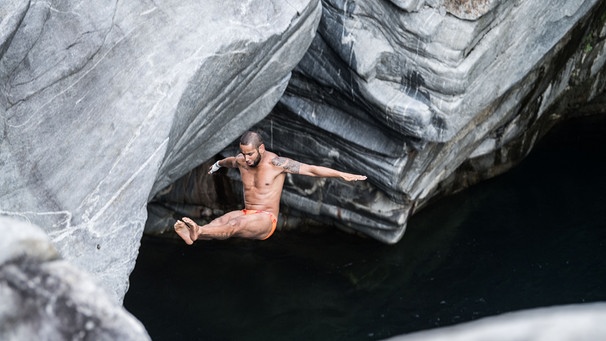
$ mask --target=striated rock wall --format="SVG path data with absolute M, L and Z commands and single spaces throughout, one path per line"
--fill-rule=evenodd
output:
M 352 185 L 336 181 L 302 179 L 290 175 L 283 198 L 285 224 L 331 223 L 344 229 L 360 232 L 388 243 L 395 243 L 403 236 L 408 217 L 433 198 L 454 192 L 511 168 L 525 156 L 545 132 L 555 123 L 584 112 L 604 112 L 606 13 L 604 3 L 596 0 L 574 1 L 351 1 L 325 0 L 319 29 L 310 49 L 294 71 L 287 90 L 272 114 L 258 125 L 272 142 L 269 148 L 287 156 L 368 175 L 368 183 Z
M 200 163 L 212 157 L 249 127 L 265 117 L 279 99 L 288 83 L 290 73 L 307 49 L 315 33 L 321 10 L 320 1 L 306 0 L 244 2 L 237 0 L 210 2 L 174 0 L 159 2 L 144 0 L 127 1 L 9 0 L 0 3 L 0 214 L 31 222 L 43 228 L 63 258 L 92 273 L 115 300 L 121 301 L 128 287 L 128 277 L 134 266 L 147 215 L 146 205 L 150 197 Z

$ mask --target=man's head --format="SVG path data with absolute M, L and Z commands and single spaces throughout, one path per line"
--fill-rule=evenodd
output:
M 265 147 L 261 135 L 252 131 L 248 131 L 242 135 L 240 139 L 240 149 L 245 158 L 247 165 L 251 167 L 256 167 L 260 163 L 262 156 L 265 151 Z

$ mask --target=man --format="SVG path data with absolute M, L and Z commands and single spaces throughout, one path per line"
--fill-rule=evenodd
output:
M 198 239 L 224 239 L 235 237 L 264 240 L 270 237 L 276 229 L 280 200 L 286 173 L 303 175 L 315 177 L 334 177 L 349 181 L 366 180 L 366 176 L 351 174 L 325 167 L 305 164 L 285 157 L 281 157 L 265 149 L 262 138 L 258 133 L 249 131 L 243 134 L 240 140 L 240 153 L 236 156 L 226 158 L 218 161 L 209 168 L 210 175 L 222 167 L 239 169 L 243 186 L 245 210 L 231 211 L 203 226 L 197 225 L 192 219 L 185 217 L 175 223 L 174 228 L 177 234 L 189 245 Z

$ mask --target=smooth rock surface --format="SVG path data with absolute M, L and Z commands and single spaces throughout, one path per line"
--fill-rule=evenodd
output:
M 121 301 L 128 287 L 128 277 L 133 268 L 147 215 L 146 204 L 155 193 L 217 153 L 244 131 L 267 115 L 283 93 L 292 70 L 305 52 L 315 33 L 321 10 L 319 1 L 300 0 L 251 2 L 236 1 L 208 2 L 173 0 L 158 2 L 143 0 L 121 2 L 113 0 L 89 1 L 12 1 L 0 4 L 0 189 L 0 214 L 36 223 L 48 234 L 61 255 L 75 265 L 92 273 L 116 301 Z
M 5 217 L 0 217 L 0 230 L 3 234 L 0 243 L 0 339 L 5 341 L 40 340 L 151 340 L 142 324 L 131 315 L 92 280 L 92 276 L 79 270 L 60 258 L 47 235 L 39 228 L 28 223 Z
M 494 317 L 484 318 L 473 322 L 460 324 L 452 327 L 439 328 L 400 336 L 388 339 L 392 341 L 481 341 L 485 340 L 498 341 L 542 341 L 547 340 L 570 341 L 592 341 L 606 339 L 606 326 L 603 322 L 606 317 L 606 303 L 593 303 L 592 304 L 561 306 L 546 308 L 540 308 L 505 314 Z

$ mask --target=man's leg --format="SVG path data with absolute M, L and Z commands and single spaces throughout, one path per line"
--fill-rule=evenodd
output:
M 183 220 L 177 220 L 174 226 L 175 231 L 188 245 L 192 245 L 195 240 L 199 239 L 212 239 L 210 238 L 199 237 L 200 233 L 198 231 L 201 227 L 192 220 L 190 218 L 184 217 Z M 244 213 L 240 210 L 236 211 L 232 211 L 227 213 L 222 216 L 215 219 L 205 226 L 220 226 L 225 225 L 232 219 L 236 217 L 244 215 Z
M 237 237 L 251 239 L 264 239 L 273 230 L 271 217 L 265 213 L 258 213 L 246 215 L 240 211 L 234 211 L 223 216 L 206 225 L 202 226 L 197 225 L 194 221 L 188 218 L 184 217 L 179 230 L 183 231 L 183 225 L 187 226 L 190 232 L 189 239 L 184 238 L 179 231 L 176 223 L 175 229 L 180 236 L 190 245 L 189 240 L 193 243 L 196 239 L 227 239 L 231 237 Z

